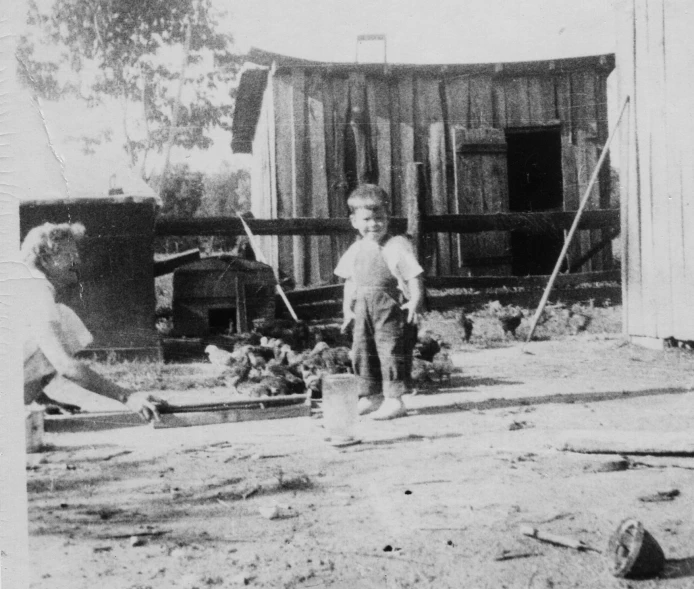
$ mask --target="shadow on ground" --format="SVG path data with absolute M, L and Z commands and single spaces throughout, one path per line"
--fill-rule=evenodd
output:
M 668 579 L 674 579 L 688 577 L 694 577 L 694 556 L 681 559 L 671 559 L 666 562 L 664 571 L 661 575 L 661 578 Z
M 567 404 L 600 402 L 649 396 L 670 395 L 691 392 L 688 388 L 679 387 L 664 389 L 649 389 L 637 391 L 619 391 L 600 393 L 592 393 L 558 394 L 535 397 L 527 397 L 508 399 L 501 399 L 491 398 L 480 401 L 460 402 L 448 405 L 416 408 L 413 413 L 419 415 L 432 415 L 477 410 L 487 410 L 548 404 Z M 458 390 L 448 392 L 462 392 Z

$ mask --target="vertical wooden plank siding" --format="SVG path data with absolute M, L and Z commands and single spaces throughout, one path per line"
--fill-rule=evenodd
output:
M 303 70 L 297 69 L 292 72 L 292 186 L 293 217 L 304 217 L 307 213 L 307 205 L 309 202 L 310 178 L 307 182 L 307 174 L 310 170 L 308 165 L 310 161 L 307 153 L 306 86 L 306 77 Z M 308 238 L 301 236 L 293 236 L 294 250 L 294 278 L 297 286 L 304 286 L 308 284 L 308 275 L 307 270 L 310 266 L 310 250 L 307 246 Z
M 594 122 L 595 105 L 594 100 L 592 72 L 573 72 L 571 76 L 572 104 L 573 105 L 575 144 L 576 170 L 579 200 L 583 197 L 594 168 L 595 159 L 593 151 L 593 142 L 597 129 L 594 134 L 591 126 Z M 591 246 L 591 231 L 583 230 L 577 233 L 576 237 L 581 249 L 581 255 L 587 253 Z M 587 209 L 595 208 L 598 192 L 597 182 L 586 205 Z M 583 271 L 591 271 L 595 265 L 593 260 L 583 266 Z
M 451 127 L 456 126 L 460 126 L 466 128 L 469 126 L 469 109 L 470 105 L 469 88 L 469 76 L 464 76 L 449 79 L 445 81 L 445 90 L 448 118 L 448 123 Z
M 584 72 L 584 87 L 586 94 L 585 115 L 587 123 L 587 129 L 584 141 L 588 178 L 593 174 L 598 160 L 600 147 L 598 139 L 597 112 L 597 93 L 598 87 L 597 72 Z M 599 175 L 590 196 L 589 209 L 595 209 L 600 207 L 601 193 L 600 177 Z M 601 240 L 602 230 L 592 230 L 586 233 L 589 237 L 589 249 Z M 602 265 L 602 255 L 592 257 L 588 267 L 592 271 L 600 271 L 604 269 Z M 609 161 L 605 161 L 602 166 L 609 165 Z
M 665 76 L 663 22 L 663 6 L 659 0 L 650 0 L 647 6 L 647 14 L 649 26 L 648 39 L 648 60 L 646 67 L 649 73 L 651 98 L 650 125 L 651 142 L 650 157 L 653 212 L 654 284 L 656 327 L 656 334 L 658 338 L 672 337 L 673 331 L 671 269 L 669 211 L 670 205 L 668 196 L 666 175 L 668 151 L 667 147 L 665 117 L 666 96 L 665 91 Z
M 492 124 L 494 128 L 504 129 L 506 126 L 507 116 L 506 97 L 504 79 L 500 77 L 492 79 L 492 95 L 493 117 Z
M 431 178 L 432 208 L 433 214 L 438 215 L 449 214 L 448 203 L 448 193 L 446 173 L 446 147 L 444 125 L 443 121 L 431 123 L 429 138 L 429 162 Z M 450 233 L 438 233 L 437 238 L 438 266 L 438 275 L 448 275 L 452 274 L 451 257 L 451 246 Z
M 470 106 L 468 127 L 472 129 L 479 128 L 487 128 L 493 126 L 493 109 L 492 80 L 491 76 L 485 75 L 478 75 L 470 78 L 469 85 Z
M 462 77 L 449 78 L 445 80 L 445 89 L 446 111 L 448 118 L 446 122 L 450 131 L 450 143 L 449 150 L 452 169 L 453 193 L 453 203 L 449 207 L 452 213 L 457 214 L 461 213 L 459 196 L 460 192 L 456 146 L 455 127 L 468 128 L 470 104 L 469 93 L 469 76 L 460 76 Z M 460 273 L 463 253 L 470 241 L 469 236 L 454 234 L 451 240 L 453 266 L 451 270 L 455 273 Z
M 597 119 L 597 141 L 600 148 L 605 145 L 609 135 L 608 117 L 607 88 L 607 76 L 599 73 L 596 77 L 596 97 Z M 608 152 L 600 173 L 599 181 L 600 197 L 600 208 L 609 208 L 612 206 L 611 199 L 612 183 L 611 174 L 611 152 Z M 612 245 L 610 242 L 604 249 L 601 256 L 601 260 L 604 270 L 611 270 L 614 266 L 613 260 Z M 606 236 L 607 232 L 602 230 L 601 235 Z
M 691 11 L 687 5 L 664 2 L 665 42 L 663 49 L 665 64 L 665 84 L 668 95 L 666 115 L 666 127 L 668 140 L 667 161 L 668 194 L 670 203 L 670 222 L 674 328 L 673 336 L 679 340 L 694 340 L 694 322 L 691 310 L 691 294 L 694 290 L 694 233 L 691 229 L 694 225 L 694 168 L 691 164 L 691 155 L 694 151 L 694 125 L 691 114 L 694 108 L 690 84 L 692 52 L 680 49 L 691 39 L 692 19 Z
M 635 118 L 638 98 L 635 94 L 635 33 L 633 0 L 622 0 L 618 3 L 617 34 L 617 58 L 621 66 L 617 68 L 619 103 L 630 97 L 630 104 L 620 130 L 620 184 L 622 255 L 623 326 L 625 335 L 643 335 L 643 319 L 641 290 L 640 219 L 636 154 Z
M 257 218 L 276 218 L 276 191 L 274 157 L 274 124 L 272 82 L 272 76 L 269 76 L 267 85 L 263 95 L 260 112 L 252 147 L 253 161 L 253 167 L 251 175 L 252 189 L 251 210 Z M 276 268 L 278 263 L 277 254 L 277 236 L 258 236 L 258 243 L 269 264 Z
M 312 73 L 308 80 L 307 99 L 308 136 L 310 148 L 310 155 L 308 164 L 311 170 L 311 216 L 315 218 L 329 218 L 328 185 L 328 179 L 326 169 L 325 120 L 323 96 L 322 88 L 325 83 L 325 74 L 319 73 Z M 311 256 L 310 283 L 313 285 L 329 283 L 332 277 L 332 258 L 330 236 L 310 236 L 309 241 L 311 248 Z
M 631 97 L 628 126 L 621 131 L 622 153 L 620 159 L 624 259 L 623 280 L 626 335 L 660 339 L 672 337 L 682 340 L 694 340 L 694 315 L 691 311 L 691 293 L 694 289 L 694 183 L 694 168 L 690 163 L 694 148 L 694 124 L 691 114 L 694 109 L 694 96 L 691 91 L 692 51 L 691 31 L 694 26 L 694 15 L 687 4 L 662 0 L 621 0 L 618 4 L 617 54 L 620 100 Z
M 541 78 L 537 76 L 531 76 L 527 78 L 528 115 L 528 125 L 542 125 L 546 120 L 543 106 L 542 83 Z
M 398 105 L 399 113 L 399 165 L 401 181 L 401 185 L 404 189 L 404 180 L 409 164 L 414 162 L 414 81 L 412 75 L 406 74 L 398 79 L 397 86 L 399 97 Z M 401 193 L 396 209 L 403 215 L 405 211 L 404 193 Z
M 356 158 L 357 180 L 359 184 L 375 181 L 371 161 L 368 110 L 366 102 L 366 80 L 364 75 L 359 73 L 349 73 L 349 92 L 351 112 L 350 124 L 352 129 L 356 146 Z
M 646 0 L 636 0 L 637 13 L 635 18 L 636 34 L 636 65 L 637 73 L 635 89 L 636 98 L 635 111 L 637 172 L 639 178 L 638 192 L 640 196 L 641 254 L 641 272 L 643 336 L 657 338 L 656 317 L 656 307 L 658 303 L 655 290 L 653 238 L 653 202 L 650 154 L 652 149 L 650 132 L 651 118 L 651 76 L 648 70 L 649 49 L 648 44 L 649 26 Z
M 507 118 L 506 123 L 506 127 L 518 127 L 527 126 L 530 118 L 528 99 L 528 89 L 527 78 L 523 77 L 515 77 L 513 78 L 505 78 L 504 80 L 506 103 L 506 114 Z
M 383 78 L 372 77 L 367 79 L 367 101 L 369 114 L 371 141 L 376 156 L 378 172 L 378 184 L 392 197 L 392 178 L 390 104 L 390 95 L 387 81 Z
M 276 181 L 277 189 L 277 218 L 290 218 L 293 214 L 293 141 L 292 118 L 293 93 L 290 74 L 273 75 L 274 100 Z M 284 276 L 293 276 L 294 272 L 293 238 L 289 236 L 279 236 L 278 241 L 278 269 Z
M 442 122 L 443 118 L 439 87 L 441 82 L 436 78 L 419 77 L 415 79 L 415 108 L 414 113 L 415 135 L 414 147 L 415 161 L 422 162 L 426 164 L 429 162 L 429 130 L 432 123 Z M 428 275 L 435 275 L 438 262 L 437 234 L 426 234 L 422 236 L 423 256 L 422 265 Z M 434 195 L 432 193 L 430 170 L 423 191 L 423 214 L 433 214 L 434 209 L 433 198 L 446 198 L 445 193 Z
M 561 147 L 563 191 L 564 197 L 564 210 L 573 211 L 578 209 L 579 202 L 576 154 L 576 147 L 573 142 L 574 132 L 570 74 L 562 74 L 555 77 L 556 106 L 561 128 Z M 580 235 L 577 235 L 572 242 L 567 253 L 569 261 L 577 260 L 581 257 Z
M 345 160 L 344 139 L 347 126 L 348 106 L 348 84 L 346 78 L 338 77 L 326 78 L 323 90 L 324 105 L 326 149 L 329 217 L 334 218 L 347 218 L 349 214 L 346 202 L 347 196 L 347 180 L 345 172 Z M 332 262 L 333 270 L 339 259 L 352 241 L 351 236 L 339 235 L 330 236 Z
M 388 82 L 388 86 L 390 109 L 391 165 L 392 166 L 391 177 L 392 182 L 391 187 L 392 192 L 391 197 L 391 213 L 395 216 L 404 216 L 402 204 L 404 187 L 405 171 L 401 165 L 400 107 L 400 96 L 397 78 L 390 78 Z
M 505 150 L 505 138 L 503 130 L 491 129 L 469 129 L 455 128 L 456 144 L 463 150 L 456 154 L 457 182 L 459 188 L 460 214 L 480 214 L 508 212 L 508 185 L 507 156 Z M 509 253 L 510 242 L 507 234 L 503 232 L 485 232 L 473 235 L 461 235 L 461 264 L 467 275 L 504 275 L 510 273 L 510 265 L 504 261 Z M 493 150 L 484 148 L 484 146 L 497 147 Z

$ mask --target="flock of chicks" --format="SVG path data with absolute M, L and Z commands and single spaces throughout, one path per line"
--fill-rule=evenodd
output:
M 209 344 L 205 350 L 210 362 L 225 367 L 223 376 L 230 387 L 246 397 L 256 397 L 307 394 L 312 398 L 321 398 L 323 377 L 330 374 L 353 373 L 353 364 L 349 341 L 339 334 L 339 329 L 319 328 L 312 332 L 306 323 L 290 324 L 279 321 L 269 323 L 255 332 L 235 335 L 231 351 Z M 415 390 L 429 383 L 450 381 L 454 369 L 450 354 L 450 346 L 431 330 L 419 332 L 413 352 L 411 378 Z M 538 323 L 542 325 L 552 320 L 565 325 L 574 336 L 587 328 L 591 320 L 591 307 L 586 308 L 577 304 L 571 307 L 559 303 L 545 307 Z M 522 309 L 513 305 L 504 306 L 498 300 L 486 304 L 486 314 L 497 319 L 505 337 L 516 337 L 516 332 L 526 315 Z M 475 322 L 461 311 L 456 318 L 463 333 L 463 341 L 470 343 Z
M 325 375 L 334 374 L 353 373 L 351 349 L 344 345 L 331 345 L 325 340 L 334 338 L 326 337 L 325 331 L 318 330 L 310 338 L 304 323 L 290 327 L 267 326 L 263 334 L 254 332 L 236 335 L 231 351 L 214 345 L 209 345 L 204 349 L 210 362 L 225 368 L 223 376 L 226 382 L 240 394 L 252 398 L 302 394 L 308 394 L 312 398 L 320 398 L 322 394 L 322 380 Z M 447 380 L 454 369 L 447 350 L 447 344 L 443 343 L 430 331 L 419 334 L 413 355 L 412 377 L 413 383 L 421 383 Z M 313 347 L 306 347 L 310 340 L 317 340 Z
M 591 321 L 591 313 L 593 305 L 592 300 L 590 305 L 587 309 L 578 303 L 570 307 L 560 302 L 545 307 L 538 321 L 538 325 L 543 325 L 551 321 L 555 321 L 569 329 L 570 335 L 575 335 L 586 330 Z M 485 308 L 488 314 L 496 318 L 500 325 L 505 339 L 509 336 L 516 338 L 516 331 L 520 326 L 522 321 L 526 316 L 522 308 L 512 305 L 504 306 L 498 301 L 494 301 L 487 304 Z M 467 342 L 472 332 L 472 321 L 463 314 L 459 320 L 465 332 Z

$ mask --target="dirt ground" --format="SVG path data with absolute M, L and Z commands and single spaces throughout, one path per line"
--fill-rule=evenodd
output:
M 519 341 L 491 349 L 462 346 L 452 354 L 457 370 L 450 382 L 407 398 L 409 417 L 383 423 L 361 420 L 357 429 L 363 443 L 338 450 L 325 442 L 319 416 L 155 431 L 149 425 L 95 432 L 46 434 L 50 450 L 27 456 L 33 587 L 111 589 L 238 587 L 297 588 L 563 588 L 650 587 L 688 588 L 694 585 L 694 458 L 633 456 L 625 463 L 616 455 L 579 454 L 560 450 L 571 430 L 691 432 L 694 414 L 694 352 L 680 350 L 653 351 L 626 345 L 618 336 L 584 335 L 522 345 Z M 627 581 L 613 578 L 608 571 L 607 540 L 622 519 L 637 517 L 660 543 L 668 560 L 663 574 L 657 580 Z M 539 542 L 518 533 L 521 524 L 581 540 L 596 550 L 580 551 Z M 668 502 L 641 501 L 641 497 L 675 489 L 681 493 Z M 277 505 L 282 517 L 268 520 L 260 510 Z

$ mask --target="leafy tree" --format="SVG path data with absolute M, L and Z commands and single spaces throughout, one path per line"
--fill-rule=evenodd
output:
M 248 170 L 242 169 L 235 170 L 226 169 L 218 173 L 205 176 L 205 193 L 197 216 L 234 216 L 239 212 L 243 213 L 249 211 L 250 197 L 250 174 Z
M 19 76 L 41 96 L 52 100 L 71 94 L 84 99 L 88 105 L 99 105 L 110 98 L 119 101 L 123 111 L 123 125 L 126 137 L 125 148 L 133 165 L 140 164 L 144 176 L 147 155 L 153 150 L 161 154 L 169 143 L 185 148 L 208 148 L 212 142 L 207 133 L 216 126 L 230 131 L 233 102 L 234 83 L 240 64 L 240 57 L 232 52 L 233 37 L 218 30 L 220 14 L 215 14 L 210 0 L 30 0 L 26 32 L 20 37 L 17 53 Z M 180 96 L 182 107 L 176 108 Z M 182 70 L 185 74 L 179 87 Z

